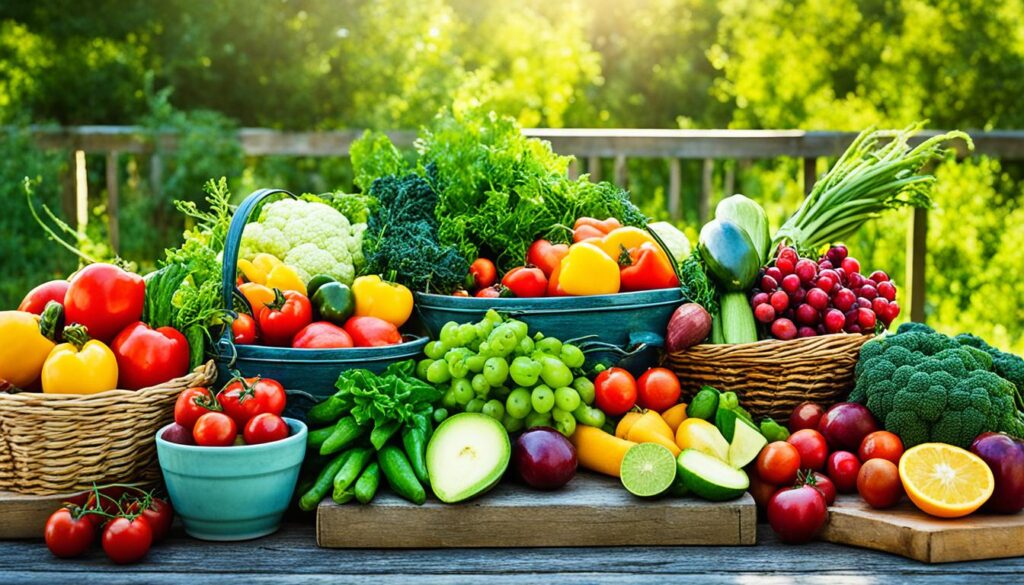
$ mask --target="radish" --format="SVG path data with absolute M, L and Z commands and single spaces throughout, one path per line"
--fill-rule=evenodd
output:
M 768 267 L 765 271 L 765 275 L 770 277 L 774 279 L 777 283 L 781 281 L 783 277 L 781 270 L 777 267 L 773 266 L 774 267 Z
M 873 300 L 878 296 L 878 292 L 876 288 L 870 284 L 866 284 L 861 287 L 859 294 L 860 296 L 869 300 Z
M 803 325 L 815 325 L 818 321 L 819 315 L 817 310 L 812 306 L 808 304 L 800 304 L 796 310 L 796 318 L 799 323 Z
M 788 274 L 782 279 L 781 286 L 784 291 L 791 294 L 797 290 L 799 290 L 801 285 L 801 278 L 795 274 Z
M 879 295 L 889 301 L 894 301 L 896 296 L 896 288 L 891 282 L 887 281 L 883 281 L 878 284 L 877 289 Z
M 777 291 L 771 295 L 770 300 L 771 305 L 777 313 L 784 312 L 789 306 L 789 297 L 784 291 Z
M 860 308 L 858 311 L 858 324 L 862 329 L 869 330 L 873 330 L 876 323 L 876 314 L 868 308 Z
M 769 302 L 770 295 L 766 292 L 758 292 L 752 297 L 751 302 L 751 307 L 755 308 L 759 305 L 764 304 Z
M 854 258 L 850 257 L 846 257 L 841 261 L 841 266 L 846 272 L 851 273 L 859 273 L 861 268 L 859 261 Z
M 856 303 L 856 296 L 849 288 L 841 288 L 836 294 L 833 299 L 834 306 L 841 311 L 846 312 L 850 310 Z
M 878 270 L 871 273 L 869 279 L 877 283 L 886 282 L 890 280 L 888 275 L 883 271 Z
M 775 320 L 776 314 L 775 308 L 771 304 L 763 303 L 754 307 L 754 317 L 760 322 L 764 324 L 768 324 Z
M 806 294 L 806 303 L 819 311 L 823 311 L 828 308 L 829 302 L 828 294 L 820 288 L 811 288 Z
M 797 333 L 797 329 L 793 322 L 785 318 L 780 318 L 773 322 L 771 326 L 771 332 L 774 337 L 781 340 L 790 340 L 796 337 Z
M 778 282 L 771 276 L 765 274 L 761 279 L 761 289 L 766 292 L 770 293 L 775 291 L 778 286 Z
M 837 333 L 841 331 L 846 324 L 846 318 L 842 311 L 835 309 L 829 309 L 824 316 L 824 328 L 830 333 Z
M 799 278 L 800 282 L 804 284 L 808 284 L 812 282 L 818 271 L 817 265 L 814 261 L 807 259 L 800 259 L 795 266 L 795 273 Z
M 798 330 L 797 336 L 801 338 L 817 336 L 817 331 L 813 328 L 805 326 L 801 326 Z

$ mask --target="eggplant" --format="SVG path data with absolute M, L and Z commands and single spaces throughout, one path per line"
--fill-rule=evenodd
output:
M 759 255 L 751 239 L 744 229 L 731 220 L 715 219 L 704 225 L 700 233 L 699 242 L 699 251 L 711 275 L 725 291 L 745 291 L 752 288 L 760 267 Z

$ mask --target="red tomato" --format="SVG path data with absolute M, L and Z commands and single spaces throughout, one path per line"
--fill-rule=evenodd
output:
M 503 286 L 510 290 L 513 295 L 517 297 L 540 297 L 545 296 L 548 286 L 548 280 L 544 273 L 540 268 L 534 267 L 517 267 L 506 273 L 501 282 Z
M 527 264 L 535 266 L 541 269 L 545 276 L 550 278 L 555 269 L 560 265 L 561 261 L 569 252 L 569 248 L 567 244 L 551 244 L 548 240 L 542 239 L 538 239 L 532 244 L 528 250 L 526 260 Z
M 904 491 L 899 475 L 898 466 L 891 461 L 877 458 L 866 461 L 862 466 L 857 474 L 856 485 L 858 493 L 871 507 L 880 509 L 892 507 L 902 499 Z
M 402 336 L 398 329 L 393 324 L 378 318 L 370 316 L 356 316 L 349 319 L 344 325 L 344 329 L 351 337 L 355 347 L 373 347 L 393 345 L 402 343 Z
M 762 480 L 755 474 L 750 474 L 750 486 L 748 490 L 755 501 L 757 507 L 761 512 L 765 511 L 772 496 L 779 490 L 778 486 L 772 484 Z
M 162 499 L 154 497 L 150 499 L 148 507 L 139 514 L 147 521 L 152 532 L 153 543 L 161 541 L 167 534 L 172 526 L 174 514 L 173 509 L 170 503 Z M 139 508 L 145 499 L 137 499 L 127 506 L 127 511 L 131 514 L 137 513 Z
M 792 444 L 782 441 L 775 441 L 765 446 L 761 451 L 756 462 L 757 473 L 761 480 L 776 485 L 792 485 L 796 480 L 800 467 L 801 457 L 799 452 Z
M 475 297 L 484 298 L 501 298 L 501 291 L 495 286 L 489 286 L 481 289 L 476 292 Z
M 174 419 L 176 423 L 190 430 L 194 427 L 196 420 L 204 414 L 211 411 L 211 408 L 218 409 L 217 402 L 212 393 L 206 387 L 193 387 L 182 391 L 177 398 L 174 409 Z
M 609 416 L 620 416 L 629 410 L 635 405 L 638 393 L 636 381 L 629 372 L 621 368 L 614 367 L 600 372 L 594 381 L 596 405 Z
M 328 348 L 350 348 L 354 346 L 352 337 L 342 328 L 332 323 L 323 321 L 311 323 L 298 332 L 293 339 L 291 346 L 295 348 L 323 349 Z
M 861 461 L 866 461 L 877 458 L 884 459 L 898 465 L 900 459 L 904 451 L 904 447 L 900 438 L 893 433 L 886 431 L 876 431 L 866 436 L 861 443 L 858 454 Z
M 217 400 L 224 412 L 235 422 L 238 429 L 243 429 L 250 419 L 259 414 L 268 413 L 279 415 L 284 411 L 287 397 L 283 386 L 274 379 L 256 378 L 234 379 L 217 394 Z
M 661 412 L 677 404 L 681 393 L 681 386 L 678 378 L 672 371 L 665 368 L 658 367 L 649 369 L 637 379 L 637 404 L 643 408 Z
M 480 289 L 492 286 L 496 280 L 496 268 L 493 262 L 486 258 L 478 258 L 470 265 L 469 272 L 472 277 L 475 288 Z
M 83 518 L 87 519 L 92 522 L 95 527 L 99 527 L 109 520 L 107 515 L 116 515 L 119 511 L 119 501 L 126 489 L 120 486 L 108 486 L 99 489 L 100 496 L 98 505 L 95 491 L 90 491 L 83 506 Z
M 257 335 L 256 322 L 253 317 L 245 313 L 239 313 L 237 317 L 232 321 L 232 328 L 234 343 L 238 345 L 243 345 L 252 344 L 256 342 Z
M 275 299 L 269 304 L 260 309 L 258 315 L 258 325 L 263 341 L 269 345 L 278 346 L 289 346 L 296 333 L 312 322 L 312 307 L 308 298 L 304 295 L 295 291 L 282 291 L 275 289 Z
M 831 506 L 835 501 L 837 494 L 836 487 L 834 483 L 828 476 L 823 473 L 815 471 L 812 475 L 813 482 L 809 481 L 805 482 L 821 492 L 825 499 L 827 505 Z
M 132 390 L 150 387 L 188 374 L 190 352 L 188 342 L 182 334 L 172 327 L 161 327 L 154 330 L 140 320 L 128 326 L 115 337 L 110 347 L 117 359 L 119 387 Z
M 791 444 L 796 448 L 800 455 L 800 467 L 803 469 L 809 469 L 817 471 L 823 469 L 828 455 L 828 450 L 826 441 L 823 435 L 816 430 L 812 429 L 801 429 L 792 434 L 786 441 Z
M 846 451 L 838 451 L 831 454 L 827 461 L 826 468 L 826 472 L 829 477 L 834 483 L 839 493 L 851 493 L 855 491 L 856 487 L 858 474 L 861 467 L 861 463 L 854 454 Z
M 72 277 L 64 299 L 65 319 L 68 324 L 77 323 L 86 326 L 90 336 L 108 344 L 122 329 L 141 319 L 144 302 L 145 286 L 142 278 L 111 264 L 97 263 L 86 266 Z
M 24 298 L 19 305 L 18 310 L 41 315 L 47 303 L 52 300 L 57 302 L 63 305 L 70 282 L 66 280 L 52 280 L 37 286 L 30 291 Z
M 44 538 L 47 546 L 54 555 L 61 558 L 70 558 L 79 556 L 87 550 L 95 537 L 95 524 L 87 517 L 77 517 L 67 508 L 61 508 L 53 513 L 47 520 L 44 531 Z
M 463 289 L 459 289 L 454 292 L 453 292 L 451 296 L 460 297 L 469 297 L 471 296 L 467 290 Z
M 281 440 L 286 438 L 290 435 L 290 430 L 287 423 L 279 416 L 269 413 L 263 413 L 254 417 L 245 425 L 243 434 L 246 444 L 256 444 L 267 443 Z
M 126 564 L 136 562 L 146 555 L 153 543 L 153 532 L 147 520 L 143 517 L 138 517 L 133 520 L 124 517 L 120 517 L 109 521 L 103 532 L 102 539 L 102 546 L 109 559 L 118 564 Z
M 203 415 L 197 420 L 193 429 L 193 438 L 198 446 L 220 447 L 229 446 L 234 443 L 238 430 L 236 423 L 232 418 L 221 412 L 210 412 Z
M 794 488 L 780 490 L 769 501 L 767 513 L 769 523 L 782 542 L 796 544 L 808 542 L 814 538 L 827 520 L 827 506 L 825 498 L 819 490 L 807 485 Z
M 797 406 L 790 415 L 789 424 L 789 428 L 790 432 L 795 432 L 804 429 L 817 429 L 821 418 L 824 414 L 824 409 L 817 404 L 810 402 L 804 402 Z

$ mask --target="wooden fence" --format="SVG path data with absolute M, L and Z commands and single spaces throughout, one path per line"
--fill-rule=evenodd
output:
M 839 156 L 856 135 L 852 133 L 790 130 L 668 130 L 646 129 L 526 129 L 523 133 L 550 141 L 556 153 L 576 155 L 569 171 L 574 177 L 585 170 L 595 180 L 602 178 L 602 160 L 612 159 L 612 182 L 626 187 L 628 158 L 663 159 L 668 169 L 669 180 L 665 190 L 669 216 L 678 220 L 682 215 L 682 160 L 702 160 L 701 187 L 696 203 L 698 217 L 702 223 L 709 217 L 716 161 L 728 160 L 747 161 L 789 157 L 802 159 L 802 180 L 805 191 L 809 191 L 816 178 L 818 158 Z M 153 191 L 159 194 L 163 169 L 162 155 L 177 147 L 174 133 L 150 134 L 137 127 L 103 126 L 84 126 L 64 128 L 35 128 L 33 137 L 41 147 L 67 150 L 69 154 L 69 207 L 75 210 L 75 219 L 80 227 L 88 220 L 87 154 L 106 156 L 106 188 L 111 246 L 118 250 L 119 155 L 131 154 L 149 157 L 149 180 Z M 248 127 L 237 131 L 243 152 L 250 156 L 344 157 L 361 132 L 356 130 L 307 132 L 290 132 Z M 905 288 L 912 320 L 924 320 L 927 211 L 916 209 L 908 228 Z M 1024 131 L 971 132 L 975 145 L 974 155 L 986 155 L 1008 160 L 1024 160 Z M 417 133 L 410 131 L 396 131 L 388 134 L 399 147 L 411 147 Z M 734 166 L 728 166 L 724 174 L 723 192 L 732 192 L 735 179 Z M 960 155 L 967 155 L 964 145 L 957 143 Z M 917 140 L 936 134 L 922 131 Z

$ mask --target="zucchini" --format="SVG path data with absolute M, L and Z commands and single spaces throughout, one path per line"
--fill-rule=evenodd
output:
M 715 219 L 705 224 L 700 233 L 699 250 L 708 270 L 724 291 L 745 291 L 752 287 L 761 265 L 757 251 L 749 236 L 741 227 L 732 221 Z
M 720 298 L 721 312 L 722 335 L 725 343 L 729 344 L 752 343 L 757 341 L 757 329 L 752 309 L 745 292 L 730 292 L 722 294 Z
M 736 194 L 721 201 L 716 207 L 715 218 L 721 220 L 727 220 L 733 222 L 745 231 L 753 244 L 758 256 L 758 262 L 763 265 L 767 261 L 771 240 L 767 214 L 759 204 L 743 195 Z

